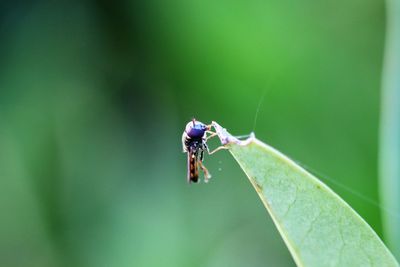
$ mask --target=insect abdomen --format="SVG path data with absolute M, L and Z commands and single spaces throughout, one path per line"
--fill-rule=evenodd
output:
M 189 154 L 188 152 L 188 182 L 190 183 L 192 182 L 197 183 L 198 181 L 198 175 L 199 177 L 198 170 L 197 157 L 194 153 L 190 152 Z

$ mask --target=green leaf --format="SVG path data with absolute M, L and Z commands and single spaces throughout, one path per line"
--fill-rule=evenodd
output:
M 228 133 L 216 123 L 212 123 L 223 145 L 227 147 L 248 177 L 269 213 L 295 261 L 298 266 L 398 266 L 396 260 L 377 235 L 372 229 L 354 210 L 329 188 L 319 180 L 280 152 L 258 140 L 253 136 L 244 141 L 240 141 Z
M 379 182 L 381 202 L 385 208 L 397 214 L 400 214 L 400 118 L 400 16 L 400 0 L 387 0 L 386 26 L 384 60 L 382 76 L 381 106 L 380 123 L 379 164 Z M 400 257 L 400 235 L 399 218 L 387 212 L 382 213 L 384 235 L 389 247 L 398 258 Z

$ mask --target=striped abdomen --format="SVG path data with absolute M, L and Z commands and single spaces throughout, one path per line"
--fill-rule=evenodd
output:
M 188 157 L 188 168 L 187 179 L 190 184 L 192 182 L 197 183 L 198 181 L 198 176 L 199 178 L 198 169 L 198 164 L 197 159 L 198 161 L 197 155 L 192 151 L 190 151 L 187 153 Z

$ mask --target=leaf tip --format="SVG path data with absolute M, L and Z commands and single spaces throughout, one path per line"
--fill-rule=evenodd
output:
M 212 125 L 214 128 L 220 140 L 222 145 L 233 144 L 239 145 L 241 146 L 245 146 L 256 140 L 255 133 L 251 132 L 248 138 L 244 140 L 240 140 L 236 137 L 232 135 L 224 128 L 216 122 L 212 120 Z

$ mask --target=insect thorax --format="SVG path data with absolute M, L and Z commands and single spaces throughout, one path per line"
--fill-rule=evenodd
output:
M 187 135 L 184 142 L 186 147 L 188 151 L 192 150 L 193 151 L 203 150 L 204 148 L 204 142 L 203 138 L 191 138 L 188 136 Z

